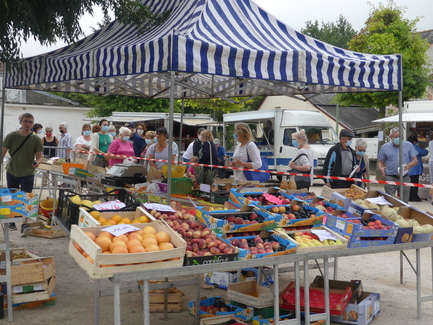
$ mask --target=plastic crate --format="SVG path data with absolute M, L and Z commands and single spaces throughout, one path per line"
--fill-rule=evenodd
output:
M 109 201 L 118 200 L 122 201 L 126 206 L 119 210 L 104 210 L 104 212 L 121 211 L 135 211 L 140 204 L 135 196 L 123 189 L 115 190 L 101 194 L 87 194 L 81 195 L 72 191 L 59 189 L 59 194 L 57 219 L 63 224 L 66 229 L 70 230 L 72 224 L 78 224 L 79 213 L 79 209 L 82 205 L 75 204 L 69 199 L 76 195 L 80 196 L 81 200 L 88 200 L 95 201 L 97 200 L 105 202 Z
M 84 169 L 84 164 L 80 163 L 62 163 L 62 166 L 64 174 L 68 175 L 69 173 L 69 169 L 72 168 L 77 168 Z
M 172 167 L 172 173 L 171 177 L 174 178 L 180 178 L 184 176 L 187 168 L 185 165 L 175 165 L 173 166 Z M 164 178 L 167 178 L 168 176 L 168 165 L 162 165 L 162 170 Z
M 188 178 L 172 178 L 171 181 L 171 189 L 172 193 L 170 194 L 181 194 L 185 195 L 192 194 L 192 180 Z M 168 188 L 168 184 L 159 182 L 157 183 L 160 189 L 160 191 L 166 193 Z
M 211 203 L 220 204 L 224 204 L 229 198 L 230 191 L 216 191 L 210 193 L 210 201 Z

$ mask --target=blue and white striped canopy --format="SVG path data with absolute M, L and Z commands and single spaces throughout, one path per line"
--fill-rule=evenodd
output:
M 402 90 L 402 72 L 401 55 L 377 55 L 357 53 L 332 46 L 302 34 L 267 13 L 250 0 L 145 0 L 144 4 L 156 13 L 170 12 L 169 18 L 162 24 L 143 34 L 134 26 L 115 22 L 74 44 L 43 55 L 24 59 L 21 66 L 12 70 L 6 81 L 6 87 L 38 90 L 143 96 L 153 98 L 169 97 L 170 71 L 176 71 L 176 98 L 198 98 L 269 95 L 281 94 L 286 95 L 332 92 L 395 91 Z

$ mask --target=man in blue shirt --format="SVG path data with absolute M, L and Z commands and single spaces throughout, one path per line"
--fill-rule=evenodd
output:
M 410 178 L 408 172 L 411 167 L 415 166 L 418 162 L 417 157 L 418 153 L 410 142 L 404 141 L 400 144 L 399 137 L 399 127 L 394 127 L 390 132 L 389 136 L 391 141 L 383 145 L 378 155 L 378 166 L 386 181 L 390 181 L 399 182 L 400 178 L 399 173 L 399 155 L 400 145 L 403 146 L 403 175 L 404 173 L 403 182 L 410 183 Z M 395 185 L 385 184 L 385 192 L 390 195 L 394 195 L 399 191 L 400 185 Z M 403 187 L 403 195 L 400 194 L 400 199 L 407 204 L 409 200 L 410 189 L 409 187 Z
M 411 182 L 412 183 L 419 183 L 419 176 L 422 175 L 423 171 L 423 166 L 422 157 L 427 155 L 428 154 L 428 150 L 424 149 L 419 146 L 418 139 L 416 135 L 411 135 L 408 139 L 408 140 L 413 146 L 417 152 L 418 153 L 417 157 L 418 163 L 413 167 L 409 170 L 409 174 Z M 418 202 L 422 201 L 418 194 L 418 187 L 410 187 L 410 190 L 409 201 Z
M 131 131 L 130 141 L 132 141 L 134 152 L 135 157 L 140 157 L 142 150 L 141 150 L 146 144 L 144 137 L 141 136 L 137 134 L 135 128 L 135 124 L 132 122 L 127 122 L 126 124 L 125 122 L 125 127 L 129 128 Z

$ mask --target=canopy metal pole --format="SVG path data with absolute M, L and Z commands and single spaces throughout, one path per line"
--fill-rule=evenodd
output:
M 3 139 L 4 125 L 5 109 L 6 95 L 5 86 L 5 82 L 7 75 L 7 68 L 5 64 L 4 65 L 4 72 L 2 86 L 2 96 L 1 115 L 1 122 L 0 127 L 1 125 L 0 131 L 1 129 L 0 136 L 0 146 L 2 149 L 3 145 Z M 0 184 L 2 184 L 3 178 L 3 161 L 4 160 L 0 161 Z
M 402 91 L 399 91 L 398 96 L 399 117 L 399 138 L 400 142 L 399 149 L 399 163 L 400 171 L 399 175 L 400 179 L 399 178 L 400 184 L 400 199 L 403 200 L 403 187 L 404 189 L 403 182 L 404 171 L 403 168 L 403 133 L 402 112 Z
M 169 123 L 169 138 L 168 157 L 168 161 L 167 186 L 167 204 L 170 204 L 171 198 L 171 189 L 172 171 L 172 167 L 173 163 L 172 159 L 173 147 L 173 125 L 174 107 L 174 103 L 175 81 L 175 72 L 171 70 L 170 75 L 170 100 Z
M 184 98 L 182 98 L 181 107 L 181 116 L 180 127 L 179 136 L 178 157 L 178 161 L 179 163 L 182 159 L 180 153 L 180 148 L 182 144 L 183 137 L 182 135 L 183 131 L 183 127 L 184 111 Z M 185 149 L 186 151 L 186 146 Z

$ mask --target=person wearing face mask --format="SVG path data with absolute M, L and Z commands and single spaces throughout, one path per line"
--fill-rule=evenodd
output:
M 309 145 L 307 137 L 305 130 L 301 129 L 300 131 L 292 134 L 292 143 L 294 147 L 299 149 L 299 150 L 295 157 L 290 161 L 289 166 L 291 169 L 296 171 L 296 173 L 310 174 L 309 184 L 305 179 L 302 183 L 298 181 L 295 176 L 295 181 L 297 181 L 297 189 L 306 188 L 308 189 L 313 183 L 314 175 L 313 177 L 314 165 L 314 155 L 313 151 Z M 303 178 L 298 177 L 302 182 Z M 305 185 L 301 184 L 305 183 Z
M 108 134 L 111 135 L 113 140 L 117 139 L 116 134 L 117 134 L 116 131 L 116 127 L 112 124 L 110 124 L 108 130 Z
M 197 141 L 196 139 L 193 143 L 193 152 L 191 156 L 189 157 L 183 157 L 189 159 L 193 156 L 195 156 L 199 157 L 200 155 L 200 150 L 202 147 L 202 141 L 201 132 L 205 130 L 206 129 L 202 127 L 198 129 L 197 134 Z
M 130 157 L 134 156 L 133 144 L 129 141 L 131 133 L 130 129 L 126 127 L 121 127 L 119 130 L 119 137 L 111 143 L 108 149 L 108 154 L 120 155 L 124 155 Z M 125 158 L 120 158 L 114 157 L 109 159 L 109 165 L 110 167 L 116 164 L 122 164 Z
M 61 159 L 65 159 L 66 161 L 70 161 L 70 148 L 72 148 L 72 137 L 70 133 L 68 133 L 68 124 L 65 122 L 63 122 L 59 124 L 59 130 L 61 134 L 60 137 L 57 152 L 57 156 Z
M 400 145 L 399 132 L 398 126 L 391 129 L 389 136 L 391 141 L 383 145 L 378 154 L 378 167 L 386 181 L 400 182 L 400 176 L 399 169 L 400 165 L 399 152 L 401 146 L 403 153 L 403 182 L 410 183 L 409 169 L 417 165 L 418 163 L 417 157 L 418 153 L 410 142 L 404 141 Z M 386 194 L 395 195 L 399 190 L 401 185 L 393 185 L 387 184 L 384 186 Z M 406 203 L 409 201 L 410 187 L 404 186 L 402 196 L 400 193 L 400 199 Z
M 353 177 L 355 178 L 370 179 L 369 159 L 366 153 L 367 146 L 367 142 L 366 141 L 362 139 L 358 139 L 356 142 L 355 146 L 356 158 L 356 163 L 359 167 L 359 169 Z M 356 185 L 363 188 L 370 189 L 370 183 L 362 182 L 356 182 Z
M 89 151 L 91 146 L 92 140 L 91 134 L 92 136 L 91 128 L 90 124 L 84 124 L 82 127 L 82 136 L 78 137 L 75 142 L 74 147 L 76 150 L 83 151 Z M 77 158 L 86 159 L 88 158 L 88 154 L 84 153 L 77 153 L 76 151 L 75 156 Z
M 132 122 L 127 122 L 126 124 L 125 122 L 125 127 L 129 128 L 131 132 L 130 139 L 132 142 L 135 156 L 138 157 L 140 156 L 142 147 L 144 147 L 146 143 L 144 138 L 143 135 L 147 130 L 147 129 L 143 123 L 141 123 L 137 124 L 137 130 L 135 124 Z M 139 129 L 141 134 L 138 134 Z
M 35 123 L 32 130 L 33 130 L 34 134 L 38 135 L 41 134 L 42 134 L 43 126 L 41 124 L 37 123 Z
M 43 154 L 45 158 L 48 158 L 55 157 L 56 153 L 56 149 L 50 148 L 48 147 L 57 147 L 59 143 L 59 141 L 53 134 L 53 128 L 51 127 L 46 127 L 45 130 L 45 137 L 42 138 L 42 144 L 44 148 Z
M 107 133 L 109 129 L 109 122 L 105 119 L 103 119 L 99 122 L 100 130 L 101 131 L 93 133 L 92 138 L 92 143 L 90 149 L 91 152 L 102 153 L 107 153 L 109 146 L 113 139 L 111 135 Z M 88 159 L 92 162 L 93 165 L 104 168 L 108 166 L 108 162 L 109 158 L 107 156 L 95 154 L 91 154 Z
M 328 176 L 348 177 L 350 175 L 356 164 L 355 151 L 351 147 L 354 134 L 349 130 L 343 128 L 340 132 L 340 142 L 331 147 L 328 152 L 323 167 L 323 175 Z M 325 178 L 325 185 L 332 188 L 350 188 L 352 181 L 347 181 Z
M 409 170 L 409 174 L 411 183 L 419 183 L 419 178 L 421 174 L 422 176 L 423 170 L 423 166 L 422 157 L 428 155 L 429 151 L 420 147 L 419 144 L 418 139 L 416 135 L 413 135 L 408 138 L 408 140 L 413 146 L 418 153 L 417 157 L 418 163 L 413 167 Z M 422 201 L 418 194 L 418 187 L 410 187 L 409 201 L 418 202 Z

